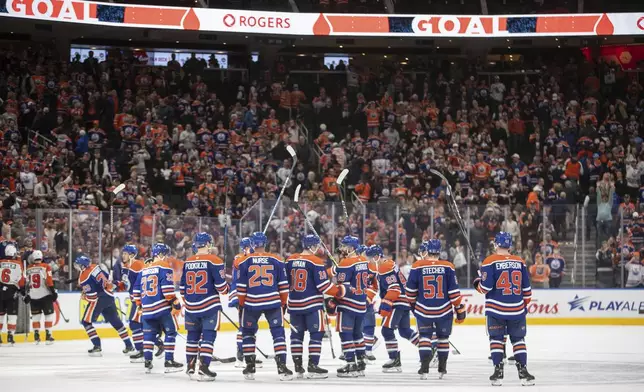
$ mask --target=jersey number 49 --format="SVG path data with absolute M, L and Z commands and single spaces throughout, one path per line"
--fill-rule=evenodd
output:
M 497 290 L 502 290 L 502 295 L 520 295 L 522 291 L 521 292 L 522 280 L 522 275 L 521 271 L 515 270 L 510 272 L 506 270 L 507 271 L 503 271 L 497 280 L 496 287 Z

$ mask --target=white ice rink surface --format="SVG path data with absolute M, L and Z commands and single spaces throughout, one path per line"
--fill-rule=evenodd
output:
M 607 392 L 630 391 L 644 391 L 644 327 L 542 326 L 529 326 L 526 340 L 528 351 L 528 367 L 538 383 L 531 387 L 520 387 L 515 366 L 507 364 L 503 387 L 491 387 L 488 380 L 493 368 L 487 359 L 489 347 L 483 326 L 455 326 L 451 341 L 461 350 L 461 355 L 450 354 L 446 379 L 438 380 L 435 367 L 430 370 L 430 380 L 420 381 L 418 375 L 418 351 L 406 341 L 400 343 L 404 373 L 396 374 L 382 374 L 381 366 L 387 358 L 384 342 L 376 351 L 377 364 L 368 366 L 365 379 L 338 379 L 334 370 L 342 365 L 340 360 L 332 360 L 328 341 L 324 341 L 321 366 L 330 370 L 329 378 L 324 380 L 307 380 L 279 381 L 274 364 L 265 360 L 264 369 L 258 369 L 255 381 L 244 381 L 240 370 L 229 364 L 212 365 L 212 369 L 219 374 L 214 384 L 190 381 L 184 373 L 163 374 L 163 360 L 155 360 L 154 374 L 144 374 L 143 364 L 132 364 L 120 352 L 124 346 L 118 339 L 103 339 L 103 358 L 90 358 L 86 352 L 90 345 L 88 341 L 57 342 L 51 346 L 18 343 L 15 347 L 0 346 L 0 392 L 48 391 L 129 392 L 153 391 L 158 392 L 211 391 L 221 388 L 231 391 L 285 392 L 322 391 L 325 386 L 340 391 L 400 392 L 402 388 L 437 391 L 527 390 L 534 391 L 598 391 Z M 220 333 L 215 345 L 215 355 L 222 358 L 235 355 L 234 333 Z M 269 331 L 261 330 L 258 339 L 259 346 L 267 353 L 273 353 Z M 185 340 L 177 338 L 176 360 L 184 363 Z M 340 345 L 338 335 L 334 332 L 334 345 L 337 355 Z M 289 355 L 288 366 L 293 369 Z

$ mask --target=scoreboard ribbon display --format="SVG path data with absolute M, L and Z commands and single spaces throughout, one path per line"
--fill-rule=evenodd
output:
M 217 32 L 320 36 L 357 37 L 361 36 L 378 37 L 513 37 L 644 35 L 644 13 L 561 14 L 525 15 L 416 15 L 297 13 L 199 8 L 150 6 L 146 5 L 104 3 L 74 0 L 0 0 L 0 16 L 6 17 L 108 26 L 186 30 Z

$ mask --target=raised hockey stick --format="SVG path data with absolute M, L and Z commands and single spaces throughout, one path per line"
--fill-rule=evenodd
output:
M 294 196 L 294 203 L 295 207 L 303 216 L 305 220 L 309 227 L 316 237 L 320 238 L 320 242 L 329 258 L 333 263 L 336 267 L 338 264 L 332 254 L 329 250 L 312 224 L 308 219 L 308 217 L 304 213 L 298 203 L 300 190 L 301 190 L 301 184 L 297 186 Z
M 224 209 L 224 217 L 225 221 L 224 230 L 224 240 L 223 249 L 221 253 L 224 264 L 225 267 L 226 263 L 226 259 L 228 239 L 228 223 L 229 219 L 228 214 L 228 188 L 230 179 L 226 176 L 227 180 L 225 185 L 224 198 L 225 196 Z
M 465 223 L 461 215 L 457 204 L 450 184 L 446 177 L 441 173 L 433 168 L 428 171 L 433 174 L 445 181 L 446 185 L 446 191 L 447 199 L 449 200 L 448 204 L 454 216 L 470 252 L 470 258 L 475 257 L 475 253 L 471 245 L 470 240 L 467 234 L 465 227 Z
M 289 183 L 297 162 L 297 156 L 295 151 L 292 146 L 288 145 L 286 149 L 291 156 L 293 160 L 292 166 L 286 179 L 282 187 L 278 197 L 275 202 L 265 226 L 263 232 L 265 234 L 270 224 L 271 220 L 274 215 L 277 208 L 286 188 L 289 184 Z
M 110 269 L 113 270 L 114 266 L 114 258 L 113 254 L 114 250 L 114 209 L 113 204 L 116 197 L 125 187 L 125 183 L 122 183 L 116 187 L 112 192 L 113 194 L 110 201 Z
M 349 171 L 348 169 L 344 169 L 337 178 L 336 181 L 337 186 L 338 184 L 341 201 L 341 202 L 343 210 L 346 220 L 345 224 L 349 227 L 349 217 L 346 206 L 343 189 L 342 187 L 342 183 L 346 177 L 348 175 Z
M 235 328 L 240 332 L 241 332 L 239 325 L 238 325 L 222 310 L 221 312 Z M 267 359 L 275 359 L 275 356 L 273 355 L 268 355 L 263 352 L 257 345 L 256 347 L 257 351 L 263 356 Z
M 301 184 L 297 186 L 294 196 L 294 204 L 296 208 L 303 216 L 305 220 L 309 227 L 318 239 L 320 239 L 320 242 L 328 256 L 336 267 L 338 265 L 337 261 L 336 261 L 331 252 L 330 252 L 313 226 L 301 209 L 298 202 L 299 200 L 299 195 L 301 188 Z M 325 307 L 323 307 L 325 318 L 325 329 L 329 336 L 329 340 L 331 349 L 332 357 L 334 360 L 336 357 L 333 342 L 332 334 L 329 321 L 328 315 Z

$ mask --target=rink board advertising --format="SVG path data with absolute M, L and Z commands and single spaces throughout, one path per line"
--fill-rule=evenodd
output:
M 528 323 L 534 325 L 644 325 L 644 290 L 612 290 L 608 289 L 596 290 L 551 290 L 533 290 L 532 300 L 528 307 Z M 60 293 L 58 302 L 69 322 L 64 322 L 57 309 L 57 315 L 54 328 L 56 340 L 86 339 L 86 333 L 79 321 L 88 302 L 81 300 L 80 293 Z M 468 314 L 465 324 L 476 325 L 484 325 L 484 296 L 473 290 L 464 289 L 462 293 Z M 129 314 L 131 302 L 127 293 L 116 293 L 115 300 L 117 307 L 125 314 Z M 95 325 L 101 337 L 117 337 L 116 332 L 100 318 Z M 237 322 L 237 310 L 227 307 L 228 299 L 224 295 L 221 299 L 223 309 L 229 317 Z M 221 316 L 221 331 L 235 331 L 232 324 Z M 260 325 L 261 328 L 267 328 L 266 323 Z M 123 315 L 123 321 L 127 323 L 127 318 Z M 178 321 L 183 325 L 183 318 Z M 412 323 L 416 322 L 412 316 Z
M 146 5 L 105 3 L 75 0 L 0 0 L 0 16 L 8 17 L 119 27 L 147 28 L 259 34 L 313 36 L 423 37 L 503 37 L 578 36 L 644 35 L 644 13 L 561 14 L 519 15 L 441 15 L 343 14 L 270 12 L 265 11 L 153 6 Z

